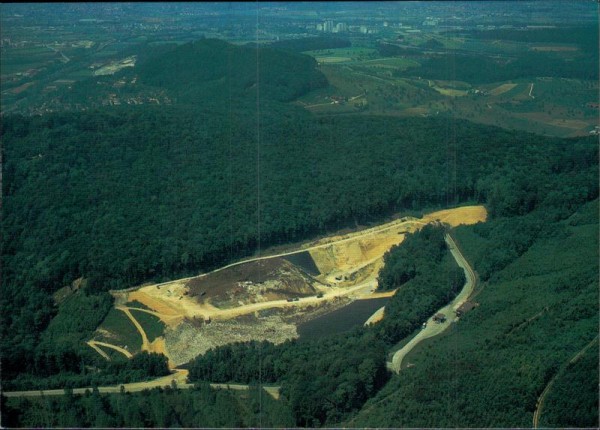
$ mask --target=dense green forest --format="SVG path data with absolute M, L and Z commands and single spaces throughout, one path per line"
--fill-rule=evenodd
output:
M 290 101 L 312 90 L 326 86 L 327 81 L 323 74 L 316 70 L 316 61 L 311 57 L 285 50 L 277 50 L 267 47 L 237 46 L 217 39 L 207 39 L 186 44 L 154 57 L 137 67 L 135 72 L 139 77 L 140 83 L 150 86 L 171 90 L 179 100 L 196 104 L 221 104 L 242 103 L 256 97 L 280 101 Z
M 597 23 L 594 25 L 563 26 L 554 28 L 529 28 L 525 30 L 513 29 L 502 29 L 464 31 L 460 33 L 469 37 L 476 38 L 498 40 L 509 40 L 530 43 L 542 43 L 557 44 L 557 40 L 562 44 L 574 44 L 578 46 L 582 49 L 591 53 L 597 51 L 599 32 L 599 27 Z
M 467 315 L 447 334 L 426 344 L 412 353 L 409 360 L 415 365 L 393 377 L 378 395 L 368 401 L 357 416 L 345 422 L 344 426 L 421 427 L 439 426 L 444 427 L 531 427 L 537 399 L 564 363 L 585 346 L 597 335 L 598 319 L 598 199 L 571 210 L 575 213 L 562 212 L 560 217 L 549 218 L 547 212 L 555 214 L 557 208 L 547 204 L 527 214 L 495 218 L 484 224 L 457 228 L 456 235 L 467 257 L 474 261 L 476 269 L 486 274 L 484 282 L 473 298 L 481 305 Z M 559 391 L 549 398 L 546 421 L 542 412 L 542 422 L 575 427 L 597 426 L 598 410 L 592 380 L 576 388 L 565 379 L 567 375 L 584 380 L 598 374 L 598 362 L 586 357 L 579 363 L 571 367 L 560 378 Z M 562 390 L 567 391 L 572 398 L 559 400 L 556 396 Z M 497 261 L 497 253 L 505 253 L 501 261 Z M 517 244 L 515 251 L 505 245 Z M 529 229 L 533 225 L 540 225 L 539 229 Z
M 422 275 L 431 269 L 426 264 L 431 264 L 435 267 L 441 260 L 446 249 L 446 244 L 444 238 L 444 229 L 433 225 L 427 225 L 420 230 L 417 234 L 407 234 L 401 245 L 393 248 L 384 256 L 384 267 L 379 274 L 378 281 L 378 288 L 381 290 L 390 290 L 404 284 L 418 275 Z
M 257 136 L 254 115 L 221 116 L 207 111 L 169 108 L 52 115 L 46 117 L 6 118 L 2 123 L 4 167 L 4 198 L 3 245 L 2 309 L 21 309 L 21 313 L 2 311 L 2 357 L 5 376 L 26 371 L 42 334 L 56 310 L 49 294 L 83 275 L 95 294 L 107 289 L 126 287 L 152 279 L 162 280 L 203 271 L 256 250 L 259 230 L 261 246 L 293 241 L 355 222 L 366 222 L 403 209 L 442 206 L 468 200 L 487 201 L 492 214 L 520 214 L 548 200 L 557 202 L 553 210 L 566 211 L 597 194 L 597 147 L 592 139 L 559 140 L 501 130 L 460 121 L 356 117 L 314 118 L 300 111 L 292 117 L 290 109 L 264 113 L 266 119 Z M 495 251 L 500 261 L 508 250 Z M 447 139 L 450 126 L 454 137 Z M 545 179 L 531 181 L 536 175 Z
M 558 374 L 547 395 L 544 402 L 540 419 L 540 426 L 557 428 L 570 426 L 591 428 L 598 427 L 600 423 L 598 418 L 599 396 L 598 389 L 599 385 L 598 368 L 599 359 L 598 338 L 583 352 L 582 357 L 576 357 L 574 362 L 569 361 L 566 368 Z
M 278 346 L 265 342 L 255 342 L 229 345 L 212 350 L 196 359 L 190 366 L 190 381 L 264 383 L 271 382 L 281 384 L 282 401 L 275 403 L 270 399 L 259 407 L 256 403 L 257 393 L 253 393 L 251 407 L 240 409 L 234 402 L 234 395 L 218 392 L 219 401 L 215 401 L 215 395 L 204 385 L 188 393 L 168 390 L 162 394 L 155 390 L 150 394 L 127 395 L 128 406 L 115 406 L 116 396 L 102 396 L 92 393 L 95 405 L 88 395 L 81 397 L 69 395 L 62 398 L 43 400 L 11 400 L 8 405 L 6 422 L 18 425 L 67 425 L 105 425 L 128 426 L 132 424 L 150 426 L 183 425 L 249 426 L 261 419 L 263 425 L 307 426 L 311 427 L 340 422 L 358 409 L 381 388 L 388 378 L 385 362 L 387 346 L 383 339 L 394 342 L 403 337 L 420 325 L 430 314 L 433 308 L 446 302 L 462 285 L 464 277 L 447 275 L 458 270 L 446 251 L 433 262 L 429 260 L 429 248 L 420 253 L 402 256 L 419 273 L 408 282 L 391 283 L 388 288 L 401 288 L 388 306 L 387 317 L 393 323 L 365 329 L 361 327 L 344 336 L 333 335 L 323 339 L 307 341 L 290 341 Z M 429 227 L 407 239 L 414 250 L 420 247 L 431 248 L 430 243 L 439 250 L 445 250 L 444 227 Z M 191 401 L 202 405 L 203 414 L 183 412 Z M 386 255 L 385 260 L 396 259 L 402 247 L 396 247 Z M 144 353 L 134 357 L 130 362 L 141 361 Z M 385 273 L 392 273 L 398 266 L 390 265 Z M 139 403 L 140 396 L 155 399 Z M 439 303 L 433 304 L 428 301 L 433 295 Z M 60 411 L 52 417 L 50 410 Z M 425 275 L 429 269 L 433 273 Z M 78 413 L 84 418 L 76 418 Z
M 369 329 L 360 328 L 342 336 L 275 346 L 268 344 L 232 345 L 198 358 L 190 368 L 193 380 L 277 381 L 289 406 L 274 404 L 278 419 L 271 425 L 446 426 L 529 426 L 537 397 L 566 360 L 590 341 L 597 327 L 598 277 L 598 147 L 596 138 L 556 139 L 448 119 L 350 116 L 318 117 L 283 102 L 326 84 L 311 58 L 274 49 L 240 48 L 211 40 L 159 52 L 136 68 L 144 85 L 166 88 L 179 98 L 175 106 L 140 106 L 29 117 L 5 115 L 1 123 L 3 173 L 2 280 L 0 302 L 0 349 L 3 385 L 41 387 L 119 382 L 165 373 L 164 356 L 144 356 L 128 362 L 103 363 L 84 342 L 113 304 L 107 290 L 127 287 L 151 280 L 162 281 L 208 270 L 272 245 L 292 242 L 361 223 L 376 222 L 393 213 L 472 202 L 486 203 L 491 218 L 488 223 L 456 230 L 457 239 L 484 282 L 476 300 L 482 304 L 460 321 L 452 332 L 414 352 L 415 367 L 390 378 L 384 370 L 387 349 L 410 334 L 461 287 L 464 277 L 444 247 L 442 229 L 428 228 L 388 254 L 380 279 L 382 289 L 401 287 L 388 304 L 383 322 Z M 215 412 L 242 407 L 230 395 L 202 390 L 131 395 L 131 413 L 119 408 L 119 396 L 42 399 L 43 407 L 30 400 L 11 401 L 10 419 L 25 426 L 47 425 L 182 425 L 200 423 L 217 426 L 255 425 L 257 417 L 246 410 L 235 416 L 254 417 L 249 421 L 232 421 Z M 57 306 L 51 294 L 83 276 L 87 285 Z M 65 421 L 53 421 L 48 412 L 57 407 L 65 411 Z M 467 74 L 483 64 L 461 64 L 456 65 Z M 169 419 L 148 412 L 158 403 Z M 426 69 L 434 73 L 440 68 L 435 57 Z M 201 417 L 205 401 L 216 406 Z M 249 76 L 240 81 L 236 69 Z
M 141 428 L 148 427 L 169 428 L 173 427 L 196 428 L 228 428 L 251 427 L 258 428 L 281 427 L 290 427 L 293 421 L 285 402 L 275 400 L 263 391 L 255 387 L 244 393 L 227 390 L 212 389 L 208 384 L 198 384 L 192 389 L 177 390 L 175 386 L 162 389 L 145 390 L 139 393 L 100 394 L 96 389 L 82 396 L 70 394 L 63 396 L 52 396 L 40 398 L 2 398 L 2 424 L 8 427 L 49 428 L 59 428 L 63 427 L 80 428 Z

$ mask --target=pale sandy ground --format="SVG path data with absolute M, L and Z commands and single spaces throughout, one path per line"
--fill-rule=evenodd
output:
M 385 310 L 385 306 L 384 306 L 380 308 L 370 316 L 364 324 L 366 326 L 377 323 L 383 319 Z
M 131 358 L 132 356 L 131 352 L 119 346 L 104 342 L 91 340 L 86 343 L 90 346 L 104 357 L 107 359 L 109 359 L 108 355 L 101 350 L 101 349 L 97 347 L 98 345 L 110 348 L 116 350 L 124 355 L 128 358 Z
M 494 96 L 497 96 L 507 92 L 517 86 L 517 84 L 511 83 L 507 83 L 499 86 L 490 91 L 489 93 Z

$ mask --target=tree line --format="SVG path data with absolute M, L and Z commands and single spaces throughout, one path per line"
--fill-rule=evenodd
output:
M 473 299 L 480 305 L 462 317 L 449 333 L 411 355 L 412 367 L 395 376 L 354 416 L 344 422 L 343 426 L 420 427 L 480 427 L 485 426 L 520 427 L 531 426 L 538 398 L 552 379 L 557 377 L 544 405 L 540 424 L 562 427 L 593 427 L 598 421 L 597 388 L 591 376 L 598 373 L 597 349 L 591 348 L 580 361 L 560 370 L 566 362 L 597 336 L 598 266 L 598 199 L 565 205 L 570 200 L 578 201 L 579 188 L 557 188 L 564 193 L 562 201 L 551 198 L 532 211 L 522 215 L 514 213 L 495 217 L 482 224 L 458 227 L 455 232 L 464 254 L 481 276 L 482 282 Z M 545 176 L 531 176 L 531 183 L 550 180 L 554 173 Z M 587 177 L 583 168 L 566 176 L 576 176 Z
M 8 427 L 51 428 L 59 427 L 142 428 L 150 427 L 165 428 L 177 427 L 194 428 L 289 427 L 293 422 L 285 402 L 276 401 L 256 386 L 245 392 L 214 389 L 207 384 L 197 384 L 193 389 L 177 389 L 176 385 L 142 391 L 138 393 L 100 394 L 96 388 L 83 395 L 75 395 L 67 388 L 65 396 L 50 396 L 38 398 L 2 398 L 2 424 Z

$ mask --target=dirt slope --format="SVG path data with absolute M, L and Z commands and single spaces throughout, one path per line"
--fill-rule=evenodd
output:
M 268 317 L 296 312 L 302 314 L 308 309 L 312 309 L 342 298 L 353 300 L 378 297 L 383 293 L 374 293 L 377 286 L 377 275 L 383 264 L 383 256 L 392 246 L 400 244 L 407 233 L 416 231 L 428 223 L 441 221 L 453 226 L 485 221 L 487 214 L 484 206 L 466 206 L 427 214 L 421 219 L 406 217 L 357 232 L 329 237 L 299 246 L 297 250 L 236 262 L 200 276 L 120 291 L 112 291 L 118 305 L 136 300 L 150 309 L 146 311 L 160 318 L 168 327 L 164 343 L 149 344 L 146 339 L 142 348 L 146 350 L 164 351 L 173 363 L 180 362 L 183 355 L 191 355 L 203 352 L 206 347 L 205 343 L 193 341 L 199 347 L 182 353 L 169 352 L 173 348 L 181 349 L 181 343 L 173 337 L 179 335 L 186 337 L 176 329 L 185 321 L 204 321 L 204 326 L 195 329 L 209 340 L 219 338 L 219 330 L 210 327 L 210 322 L 224 322 L 238 319 L 246 315 L 256 317 L 252 324 L 265 327 L 257 330 L 246 324 L 239 325 L 241 338 L 236 340 L 266 339 L 279 339 L 268 334 L 265 328 L 270 327 Z M 309 274 L 300 267 L 281 257 L 299 254 L 306 256 L 307 251 L 319 273 Z M 286 330 L 286 336 L 294 336 L 294 330 Z M 136 326 L 141 334 L 143 330 L 137 322 Z M 173 361 L 173 353 L 180 358 Z M 394 291 L 383 294 L 392 295 Z

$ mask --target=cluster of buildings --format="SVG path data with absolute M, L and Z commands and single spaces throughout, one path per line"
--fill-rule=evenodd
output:
M 322 23 L 318 23 L 316 26 L 317 31 L 321 31 L 327 33 L 344 33 L 348 31 L 348 27 L 346 23 L 340 22 L 336 23 L 332 20 L 327 20 Z
M 346 22 L 337 22 L 337 23 L 332 20 L 328 20 L 316 24 L 316 29 L 318 32 L 331 33 L 346 33 L 348 32 L 366 34 L 373 34 L 377 33 L 377 30 L 364 25 L 349 26 Z

